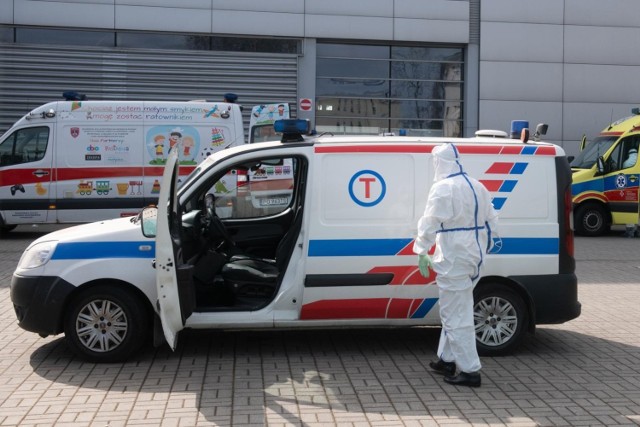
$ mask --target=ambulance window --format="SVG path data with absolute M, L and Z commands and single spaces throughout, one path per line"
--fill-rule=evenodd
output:
M 221 218 L 241 219 L 248 218 L 257 218 L 274 215 L 283 212 L 292 204 L 295 191 L 295 184 L 298 171 L 298 160 L 294 158 L 270 158 L 234 166 L 223 174 L 207 192 L 215 195 L 216 214 Z
M 47 147 L 49 135 L 49 127 L 35 127 L 33 128 L 25 128 L 15 131 L 0 144 L 0 165 L 5 166 L 32 162 L 40 160 L 44 157 Z
M 621 160 L 622 158 L 621 168 L 623 169 L 631 167 L 636 165 L 638 154 L 638 150 L 640 143 L 640 135 L 633 135 L 625 138 L 619 146 L 621 146 Z

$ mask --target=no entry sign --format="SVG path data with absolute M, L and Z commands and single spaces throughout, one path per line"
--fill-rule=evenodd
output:
M 300 98 L 299 106 L 300 110 L 305 111 L 310 111 L 312 108 L 312 100 L 308 98 L 302 98 L 301 100 Z

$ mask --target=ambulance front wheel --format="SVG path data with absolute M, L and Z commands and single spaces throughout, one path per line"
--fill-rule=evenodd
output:
M 147 339 L 149 322 L 146 307 L 134 293 L 122 288 L 122 284 L 117 283 L 112 285 L 99 285 L 91 287 L 80 293 L 74 298 L 68 307 L 64 325 L 65 337 L 72 350 L 83 359 L 93 362 L 115 362 L 124 361 L 138 350 Z
M 609 219 L 605 208 L 598 204 L 594 203 L 588 203 L 580 206 L 575 210 L 574 222 L 574 226 L 577 234 L 585 236 L 599 236 L 605 233 L 609 230 Z
M 523 298 L 514 291 L 501 284 L 488 284 L 475 289 L 474 295 L 474 317 L 476 341 L 478 353 L 483 356 L 501 356 L 511 353 L 521 342 L 528 329 L 528 312 Z

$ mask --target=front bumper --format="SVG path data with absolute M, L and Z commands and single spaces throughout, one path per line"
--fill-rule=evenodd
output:
M 13 274 L 10 289 L 10 296 L 18 321 L 19 326 L 25 330 L 37 333 L 42 336 L 53 335 L 63 332 L 63 311 L 65 302 L 70 294 L 76 289 L 73 285 L 58 277 L 40 276 L 30 277 Z

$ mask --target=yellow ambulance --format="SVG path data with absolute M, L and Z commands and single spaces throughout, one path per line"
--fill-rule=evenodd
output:
M 608 231 L 611 225 L 634 224 L 638 223 L 638 187 L 640 179 L 640 167 L 637 161 L 640 138 L 640 108 L 633 108 L 631 116 L 615 121 L 602 131 L 597 138 L 587 144 L 583 137 L 582 150 L 570 163 L 573 174 L 572 193 L 574 213 L 574 226 L 576 233 L 587 236 L 598 236 Z

